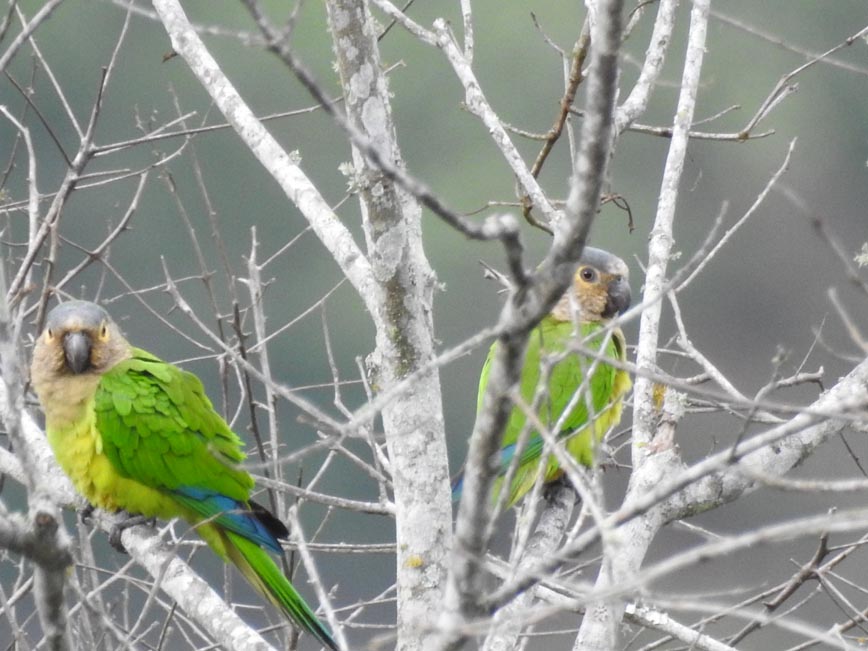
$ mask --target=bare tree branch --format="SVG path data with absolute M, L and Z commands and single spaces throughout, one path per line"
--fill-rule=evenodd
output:
M 5 71 L 9 64 L 22 46 L 42 23 L 49 18 L 56 8 L 60 5 L 63 0 L 48 0 L 22 29 L 6 50 L 0 57 L 0 72 Z
M 497 353 L 492 361 L 484 401 L 470 440 L 456 528 L 452 566 L 447 580 L 444 611 L 440 618 L 441 639 L 436 648 L 454 649 L 464 640 L 466 622 L 480 616 L 483 611 L 479 602 L 484 592 L 481 562 L 487 541 L 484 536 L 491 518 L 490 490 L 497 470 L 495 458 L 503 430 L 513 406 L 509 391 L 519 378 L 529 331 L 550 309 L 566 288 L 582 250 L 600 199 L 600 193 L 608 159 L 617 72 L 617 53 L 620 42 L 620 24 L 621 2 L 615 0 L 600 3 L 600 12 L 592 29 L 593 50 L 588 81 L 588 117 L 583 124 L 581 148 L 574 164 L 565 218 L 555 223 L 555 238 L 551 249 L 528 284 L 512 294 L 501 314 L 501 321 L 509 330 L 500 335 Z
M 323 244 L 333 256 L 347 277 L 363 298 L 377 296 L 372 287 L 374 281 L 369 263 L 354 241 L 351 234 L 336 217 L 317 189 L 293 159 L 268 132 L 247 105 L 210 54 L 190 24 L 178 0 L 155 0 L 154 5 L 177 53 L 181 55 L 239 136 L 268 172 L 278 183 L 286 195 L 302 212 Z M 376 305 L 368 304 L 369 311 L 375 311 Z
M 138 526 L 124 529 L 121 536 L 124 547 L 133 559 L 150 573 L 164 591 L 219 643 L 238 651 L 267 651 L 273 649 L 261 636 L 248 626 L 216 592 L 178 556 L 177 551 L 168 547 L 154 531 Z M 25 411 L 22 415 L 22 443 L 39 464 L 38 476 L 44 479 L 47 494 L 54 503 L 68 506 L 81 504 L 81 498 L 77 496 L 68 479 L 56 464 L 43 433 Z M 0 467 L 13 476 L 23 478 L 27 476 L 15 457 L 0 453 Z M 101 528 L 107 533 L 116 525 L 118 518 L 104 514 L 97 519 Z
M 328 0 L 327 5 L 330 29 L 337 54 L 348 120 L 380 154 L 372 158 L 355 142 L 353 149 L 354 176 L 359 187 L 363 225 L 374 275 L 380 287 L 380 303 L 372 315 L 377 330 L 375 351 L 368 359 L 369 374 L 386 391 L 428 363 L 434 356 L 434 325 L 431 311 L 435 278 L 422 247 L 421 207 L 414 196 L 402 190 L 376 161 L 387 160 L 400 169 L 403 165 L 391 112 L 391 100 L 386 76 L 382 72 L 378 44 L 371 31 L 367 3 L 361 0 Z M 398 649 L 410 651 L 428 646 L 421 629 L 442 601 L 442 582 L 431 577 L 442 577 L 451 540 L 451 516 L 448 469 L 439 374 L 422 375 L 405 393 L 384 407 L 382 414 L 394 491 L 397 545 Z
M 52 498 L 46 475 L 40 472 L 44 455 L 33 455 L 22 432 L 22 418 L 24 410 L 23 381 L 18 343 L 20 339 L 21 321 L 20 312 L 12 312 L 7 301 L 0 297 L 0 373 L 3 379 L 0 412 L 9 437 L 22 464 L 28 493 L 28 515 L 26 525 L 7 530 L 9 547 L 22 553 L 34 562 L 34 590 L 37 610 L 48 647 L 54 651 L 66 651 L 72 648 L 67 622 L 67 611 L 64 596 L 67 570 L 72 563 L 69 538 L 63 527 L 58 505 Z M 0 266 L 0 296 L 5 296 L 6 285 L 4 269 Z M 14 525 L 14 519 L 8 523 Z
M 202 564 L 213 591 L 189 568 L 204 546 L 183 523 L 124 532 L 129 558 L 104 553 L 105 534 L 117 519 L 100 512 L 64 531 L 61 508 L 82 507 L 29 413 L 22 361 L 51 301 L 80 297 L 103 302 L 135 343 L 198 374 L 235 432 L 249 432 L 254 451 L 245 464 L 291 531 L 283 569 L 301 567 L 340 648 L 442 651 L 475 644 L 490 651 L 547 649 L 568 644 L 584 649 L 857 648 L 868 629 L 865 577 L 857 570 L 867 553 L 863 435 L 868 429 L 864 243 L 858 234 L 860 184 L 847 182 L 865 162 L 843 119 L 816 119 L 857 108 L 844 80 L 864 78 L 865 27 L 845 22 L 843 10 L 793 9 L 831 49 L 814 53 L 798 20 L 777 35 L 761 25 L 764 8 L 744 8 L 705 35 L 710 2 L 592 0 L 528 12 L 509 3 L 352 0 L 285 4 L 243 0 L 196 22 L 200 9 L 171 0 L 109 0 L 93 7 L 48 0 L 26 14 L 25 2 L 10 0 L 0 14 L 1 139 L 7 140 L 0 176 L 0 227 L 9 314 L 0 319 L 0 542 L 0 637 L 23 649 L 313 648 L 316 643 L 279 620 L 224 567 Z M 594 242 L 648 265 L 642 300 L 614 322 L 639 344 L 611 366 L 635 376 L 634 417 L 603 438 L 591 469 L 571 457 L 539 412 L 551 397 L 544 385 L 527 401 L 517 389 L 527 336 L 568 285 L 594 220 Z M 489 496 L 505 418 L 517 409 L 526 417 L 517 445 L 534 435 L 563 472 L 562 485 L 537 483 L 514 512 Z M 479 273 L 472 261 L 493 251 L 505 261 L 482 263 L 504 286 L 505 304 L 497 317 L 461 273 Z M 494 341 L 498 349 L 480 408 L 466 359 Z M 470 447 L 453 538 L 446 447 L 461 456 Z M 602 193 L 611 184 L 639 235 L 624 240 Z M 719 507 L 759 490 L 755 518 L 730 521 Z M 794 132 L 760 193 L 750 194 L 783 128 Z M 576 339 L 562 355 L 599 356 Z M 101 27 L 82 40 L 72 28 L 86 19 Z M 759 108 L 739 126 L 736 110 L 755 101 Z M 706 561 L 725 569 L 709 582 Z M 451 201 L 482 208 L 453 211 Z

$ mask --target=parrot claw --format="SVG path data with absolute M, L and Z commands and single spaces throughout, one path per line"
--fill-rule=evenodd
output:
M 119 521 L 113 525 L 109 533 L 109 542 L 114 549 L 119 552 L 124 554 L 128 553 L 121 540 L 121 536 L 124 530 L 139 525 L 145 525 L 153 527 L 156 522 L 156 518 L 139 515 L 134 515 L 126 514 L 125 519 Z
M 559 494 L 562 488 L 567 488 L 574 491 L 571 483 L 563 473 L 560 476 L 544 485 L 543 492 L 543 497 L 548 504 L 552 504 L 556 502 L 560 499 Z
M 93 504 L 88 502 L 85 506 L 78 511 L 79 517 L 82 523 L 87 524 L 91 518 L 97 507 Z

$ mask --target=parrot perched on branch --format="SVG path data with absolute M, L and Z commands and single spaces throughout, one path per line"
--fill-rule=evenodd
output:
M 49 312 L 44 330 L 35 343 L 31 372 L 32 383 L 45 412 L 47 438 L 60 464 L 80 493 L 92 504 L 108 511 L 125 510 L 132 514 L 169 519 L 181 517 L 195 527 L 198 533 L 223 560 L 233 562 L 253 587 L 283 611 L 297 625 L 333 651 L 339 649 L 330 632 L 300 596 L 267 552 L 283 553 L 279 540 L 289 537 L 286 526 L 263 507 L 249 499 L 255 480 L 239 464 L 245 459 L 241 441 L 212 406 L 198 377 L 129 344 L 104 309 L 91 302 L 71 301 L 59 305 Z
M 583 465 L 590 466 L 593 460 L 594 445 L 621 419 L 622 398 L 632 385 L 629 374 L 606 363 L 607 359 L 622 362 L 626 360 L 626 344 L 621 328 L 607 328 L 609 321 L 629 308 L 631 297 L 627 265 L 620 258 L 603 250 L 585 247 L 571 286 L 555 306 L 530 333 L 520 380 L 520 394 L 526 405 L 532 405 L 540 383 L 545 380 L 543 360 L 557 360 L 548 373 L 547 387 L 535 410 L 539 421 L 549 429 L 559 426 L 552 434 L 563 443 L 568 453 Z M 563 473 L 554 454 L 541 460 L 545 441 L 532 425 L 519 457 L 515 459 L 521 432 L 526 426 L 526 413 L 517 405 L 511 413 L 503 435 L 498 474 L 493 490 L 494 500 L 498 498 L 504 478 L 513 466 L 505 505 L 512 506 L 532 488 L 541 471 L 545 482 L 557 479 Z M 490 349 L 479 379 L 477 411 L 481 410 L 491 367 L 498 345 L 496 341 Z M 453 481 L 453 499 L 460 498 L 463 482 L 463 470 Z M 593 355 L 567 351 L 573 342 L 598 353 Z

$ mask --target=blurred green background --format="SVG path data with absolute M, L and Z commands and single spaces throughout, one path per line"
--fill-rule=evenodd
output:
M 868 46 L 861 39 L 793 79 L 799 87 L 757 127 L 775 135 L 746 142 L 691 141 L 680 191 L 675 233 L 676 269 L 701 246 L 726 201 L 726 229 L 746 211 L 784 159 L 790 140 L 798 139 L 789 169 L 764 204 L 680 298 L 692 342 L 749 396 L 769 381 L 782 354 L 781 374 L 824 367 L 827 388 L 862 356 L 826 295 L 834 287 L 857 324 L 868 324 L 866 298 L 848 280 L 845 269 L 812 224 L 817 218 L 851 256 L 868 238 Z M 279 252 L 263 271 L 269 328 L 273 331 L 296 318 L 341 281 L 340 272 L 298 213 L 230 129 L 198 135 L 162 170 L 152 172 L 131 227 L 110 249 L 110 265 L 151 305 L 192 338 L 205 341 L 162 289 L 165 266 L 189 301 L 210 325 L 215 324 L 193 247 L 194 236 L 215 275 L 213 289 L 222 308 L 230 305 L 229 277 L 244 276 L 255 226 L 260 262 Z M 514 201 L 514 179 L 479 121 L 462 108 L 463 92 L 441 52 L 420 43 L 396 25 L 381 42 L 383 63 L 389 67 L 399 141 L 408 168 L 456 211 L 475 211 L 490 201 Z M 748 121 L 780 78 L 807 60 L 802 52 L 821 52 L 841 42 L 868 22 L 865 1 L 732 0 L 712 6 L 726 15 L 712 18 L 696 119 L 705 119 L 735 104 L 742 108 L 698 129 L 734 133 Z M 562 63 L 530 18 L 533 12 L 546 36 L 569 51 L 584 18 L 582 2 L 516 1 L 474 3 L 476 75 L 500 119 L 525 131 L 545 132 L 554 121 L 563 86 Z M 106 91 L 94 141 L 99 145 L 125 141 L 190 111 L 187 127 L 223 121 L 180 57 L 163 60 L 171 46 L 159 22 L 135 13 Z M 431 214 L 424 214 L 425 249 L 443 287 L 435 299 L 435 329 L 443 351 L 496 320 L 500 302 L 495 284 L 483 278 L 479 261 L 504 268 L 500 246 L 467 241 Z M 67 0 L 36 33 L 36 41 L 79 121 L 86 124 L 102 72 L 116 44 L 127 13 L 120 3 Z M 632 265 L 634 296 L 640 296 L 646 243 L 653 221 L 668 139 L 627 132 L 614 156 L 609 189 L 623 196 L 631 208 L 636 230 L 628 233 L 626 213 L 608 204 L 593 228 L 592 244 L 617 252 Z M 313 101 L 277 59 L 230 34 L 256 31 L 240 3 L 199 0 L 183 4 L 195 23 L 223 28 L 229 35 L 203 34 L 208 47 L 249 104 L 260 115 L 309 107 Z M 217 403 L 223 392 L 212 356 L 147 313 L 113 273 L 95 263 L 66 289 L 73 294 L 105 301 L 133 342 L 200 374 Z M 320 310 L 315 310 L 274 339 L 269 348 L 275 377 L 337 416 Z M 321 110 L 268 123 L 285 149 L 299 152 L 303 168 L 330 203 L 341 201 L 348 181 L 337 168 L 351 157 L 344 137 Z M 78 189 L 63 212 L 58 277 L 77 264 L 122 217 L 136 187 L 134 179 Z M 723 595 L 788 577 L 790 555 L 803 560 L 815 542 L 802 541 L 681 573 L 665 589 Z M 326 300 L 325 316 L 348 408 L 363 403 L 358 362 L 373 349 L 373 329 L 361 303 L 346 283 Z M 759 491 L 740 502 L 695 519 L 701 525 L 725 534 L 763 522 L 863 501 L 860 495 L 809 496 Z M 441 370 L 452 467 L 459 467 L 474 420 L 476 380 L 485 350 L 480 349 Z M 318 558 L 327 585 L 339 584 L 336 601 L 342 605 L 385 591 L 394 573 L 391 556 L 345 557 L 331 555 Z M 303 3 L 292 39 L 295 51 L 330 94 L 340 93 L 322 2 Z M 33 77 L 32 99 L 68 154 L 79 142 L 46 74 L 25 48 L 8 71 L 23 86 Z M 662 80 L 641 123 L 671 126 L 682 67 L 690 5 L 684 2 Z M 695 415 L 684 420 L 677 439 L 688 462 L 734 440 L 741 425 L 720 415 Z M 20 150 L 0 201 L 9 261 L 26 235 L 26 213 L 9 205 L 26 198 L 26 159 Z M 391 541 L 392 522 L 381 517 L 340 514 L 322 531 L 322 540 Z M 177 138 L 108 154 L 93 161 L 88 172 L 142 169 L 185 144 Z M 38 118 L 27 113 L 37 153 L 39 191 L 54 192 L 65 171 L 65 162 Z M 653 5 L 625 43 L 621 85 L 622 100 L 636 78 L 654 21 Z M 854 476 L 859 470 L 839 441 L 832 441 L 811 458 L 801 472 L 813 476 Z M 564 198 L 570 169 L 566 142 L 560 142 L 540 177 L 550 198 Z M 375 500 L 375 487 L 352 472 L 329 472 L 318 488 L 347 496 Z M 290 406 L 280 405 L 281 433 L 288 451 L 315 441 L 315 433 Z M 458 2 L 417 0 L 408 13 L 423 26 L 442 16 L 460 33 Z M 193 163 L 198 161 L 231 270 L 224 269 Z M 528 266 L 543 257 L 550 238 L 528 226 L 524 233 Z M 678 530 L 662 535 L 649 561 L 698 540 Z M 786 645 L 790 634 L 773 631 L 746 642 L 743 648 L 771 648 Z M 605 477 L 611 505 L 617 504 L 629 474 L 613 468 Z M 362 244 L 358 203 L 352 198 L 337 211 Z M 0 102 L 21 116 L 24 99 L 6 79 L 0 85 Z M 16 135 L 9 122 L 0 119 L 0 155 L 5 169 Z M 803 616 L 825 627 L 842 616 L 826 604 Z M 818 391 L 808 385 L 775 396 L 784 402 L 808 402 Z M 540 143 L 513 136 L 527 160 L 532 162 Z M 693 375 L 697 368 L 664 357 L 662 363 L 677 374 Z M 325 511 L 313 505 L 302 514 L 310 532 Z M 275 21 L 286 17 L 286 4 L 263 2 Z M 314 475 L 321 454 L 303 463 L 304 479 Z M 858 455 L 868 448 L 858 436 L 850 442 Z M 226 414 L 234 416 L 238 397 L 231 392 Z M 675 331 L 666 309 L 664 341 Z M 24 12 L 32 16 L 40 2 L 22 2 Z M 628 340 L 636 341 L 636 323 L 628 325 Z M 177 189 L 177 200 L 168 189 L 166 171 Z M 244 433 L 248 424 L 242 415 L 235 426 Z

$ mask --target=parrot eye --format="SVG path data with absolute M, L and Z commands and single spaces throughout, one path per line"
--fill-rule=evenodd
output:
M 108 327 L 106 323 L 102 323 L 99 334 L 99 338 L 104 341 L 108 339 L 109 334 Z
M 46 330 L 46 341 L 50 341 L 54 339 L 54 335 L 53 331 L 49 328 L 47 329 Z
M 595 281 L 597 276 L 596 272 L 593 268 L 589 267 L 585 267 L 580 270 L 580 276 L 583 280 L 587 282 L 591 282 Z

